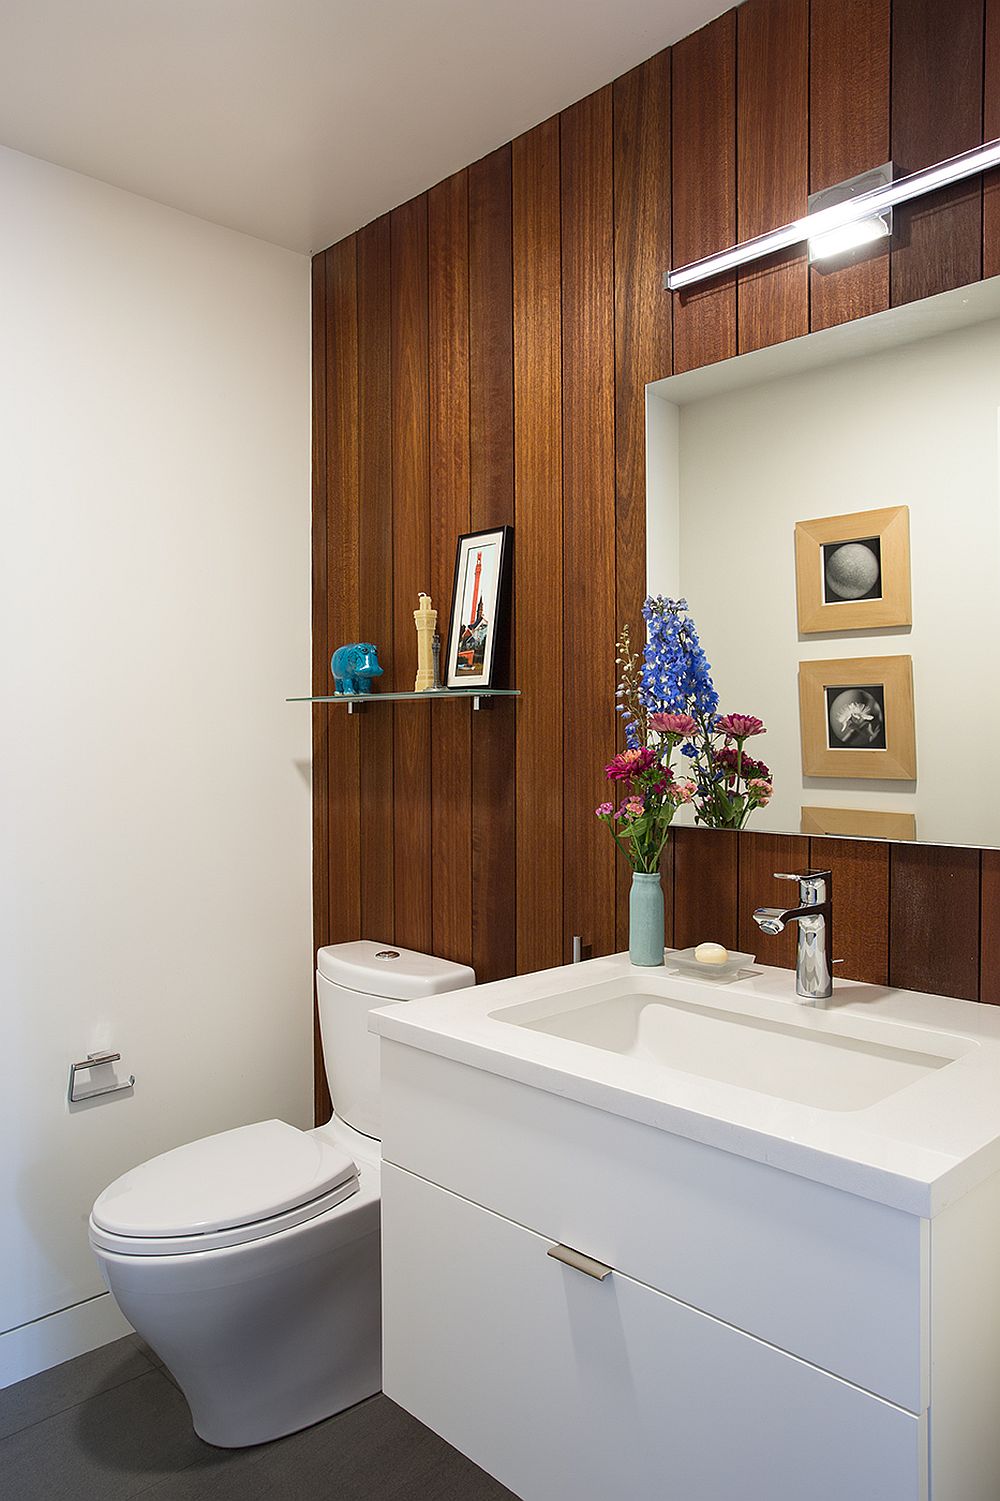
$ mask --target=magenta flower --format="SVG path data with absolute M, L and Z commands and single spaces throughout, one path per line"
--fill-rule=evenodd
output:
M 611 802 L 603 802 L 596 807 L 595 812 L 596 816 L 600 818 L 605 818 L 613 816 L 615 810 Z
M 649 722 L 651 728 L 661 734 L 681 738 L 688 738 L 696 732 L 697 724 L 693 717 L 685 713 L 677 713 L 657 712 L 650 715 Z
M 748 779 L 752 777 L 770 779 L 770 770 L 766 764 L 747 755 L 740 756 L 736 749 L 730 745 L 714 750 L 713 757 L 714 763 L 735 777 L 738 763 L 743 777 Z
M 605 774 L 609 780 L 629 782 L 646 770 L 655 762 L 654 752 L 645 746 L 620 752 L 605 766 Z
M 765 732 L 765 724 L 756 716 L 740 714 L 730 714 L 717 718 L 715 726 L 717 732 L 724 734 L 726 737 L 740 741 Z

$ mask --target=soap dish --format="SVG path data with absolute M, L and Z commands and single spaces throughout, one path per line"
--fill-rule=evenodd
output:
M 667 969 L 676 971 L 686 977 L 707 980 L 711 982 L 731 981 L 738 977 L 740 971 L 755 964 L 756 954 L 739 953 L 730 951 L 728 959 L 721 964 L 710 964 L 695 960 L 695 948 L 691 947 L 680 951 L 666 949 L 664 962 Z

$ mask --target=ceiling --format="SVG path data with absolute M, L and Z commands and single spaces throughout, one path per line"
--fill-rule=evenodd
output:
M 304 253 L 324 247 L 595 89 L 723 11 L 724 0 L 324 0 L 0 0 L 0 143 L 194 214 Z

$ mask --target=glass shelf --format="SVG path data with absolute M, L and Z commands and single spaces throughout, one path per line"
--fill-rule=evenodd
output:
M 520 697 L 520 690 L 491 688 L 468 688 L 464 689 L 434 689 L 421 692 L 375 692 L 364 695 L 337 694 L 286 698 L 287 703 L 345 703 L 349 713 L 353 713 L 369 705 L 380 702 L 400 702 L 428 700 L 472 699 L 474 710 L 488 706 L 489 699 L 500 697 Z

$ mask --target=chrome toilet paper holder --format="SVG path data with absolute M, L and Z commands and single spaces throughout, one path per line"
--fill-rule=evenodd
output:
M 69 1083 L 69 1103 L 76 1103 L 99 1096 L 131 1089 L 135 1083 L 134 1075 L 129 1075 L 127 1081 L 119 1081 L 94 1088 L 77 1090 L 77 1076 L 79 1072 L 118 1062 L 122 1056 L 119 1052 L 96 1052 L 87 1055 L 85 1059 L 71 1064 Z

